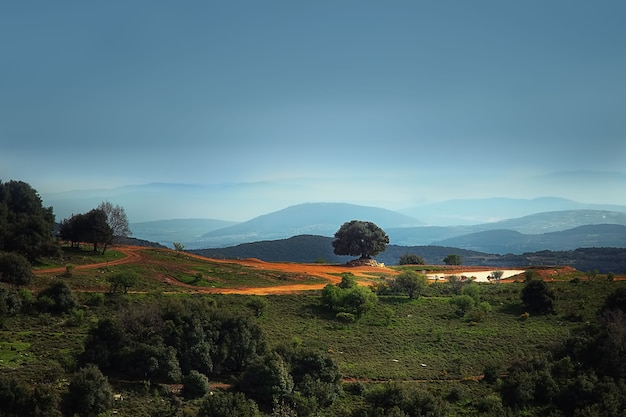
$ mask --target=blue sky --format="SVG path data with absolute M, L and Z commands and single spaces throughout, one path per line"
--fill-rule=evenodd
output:
M 206 196 L 211 208 L 189 216 L 240 219 L 301 202 L 340 201 L 395 209 L 430 201 L 471 197 L 537 197 L 546 195 L 626 205 L 626 27 L 626 3 L 622 1 L 214 1 L 150 1 L 1 2 L 0 16 L 0 179 L 26 180 L 45 197 L 54 192 L 160 182 L 225 186 L 232 184 L 271 184 L 273 192 L 254 192 L 240 210 L 218 202 L 226 195 Z M 583 171 L 603 172 L 584 182 L 558 173 Z M 170 217 L 181 217 L 173 205 Z

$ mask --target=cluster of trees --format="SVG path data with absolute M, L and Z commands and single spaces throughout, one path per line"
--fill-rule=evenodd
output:
M 223 376 L 241 372 L 245 367 L 265 353 L 266 345 L 258 325 L 251 319 L 241 316 L 232 316 L 212 307 L 210 301 L 205 299 L 182 303 L 173 301 L 162 304 L 154 303 L 122 312 L 119 316 L 101 320 L 89 332 L 80 362 L 84 364 L 93 363 L 105 372 L 121 373 L 132 379 L 149 380 L 155 382 L 178 383 L 193 370 L 209 375 Z
M 0 281 L 16 285 L 28 285 L 32 277 L 31 264 L 44 256 L 58 256 L 61 252 L 58 244 L 53 235 L 55 227 L 55 218 L 52 207 L 43 207 L 42 201 L 36 190 L 25 182 L 12 180 L 7 182 L 0 181 Z M 70 242 L 75 246 L 82 242 L 88 242 L 94 244 L 94 251 L 97 251 L 99 243 L 103 245 L 103 252 L 116 238 L 130 236 L 130 231 L 126 214 L 122 207 L 104 201 L 96 208 L 84 214 L 79 214 L 62 221 L 60 229 L 60 237 Z
M 78 247 L 81 242 L 87 242 L 93 244 L 93 252 L 98 251 L 98 245 L 102 245 L 102 254 L 106 251 L 107 247 L 117 239 L 131 235 L 128 223 L 128 219 L 124 209 L 118 205 L 114 205 L 109 202 L 103 202 L 97 208 L 93 209 L 86 213 L 77 214 L 72 216 L 68 219 L 64 219 L 61 223 L 59 233 L 60 238 L 71 243 L 72 246 Z
M 238 399 L 246 409 L 270 411 L 278 405 L 295 410 L 302 416 L 310 415 L 332 404 L 339 392 L 341 378 L 336 364 L 329 358 L 312 351 L 281 347 L 274 351 L 269 350 L 259 326 L 251 317 L 227 313 L 215 307 L 208 298 L 181 301 L 172 300 L 133 308 L 114 317 L 101 320 L 89 331 L 79 362 L 83 367 L 93 363 L 106 374 L 112 374 L 131 380 L 146 380 L 156 383 L 183 383 L 183 395 L 191 398 L 202 397 L 208 390 L 208 377 L 235 379 L 235 391 L 246 396 Z M 217 399 L 207 397 L 199 415 L 218 415 L 233 406 L 233 394 L 229 393 Z
M 528 409 L 541 410 L 542 415 L 563 416 L 622 416 L 626 406 L 626 290 L 621 287 L 608 296 L 597 314 L 596 320 L 572 335 L 564 344 L 538 356 L 519 360 L 506 370 L 507 377 L 502 379 L 492 378 L 489 382 L 495 384 L 501 394 L 503 404 L 515 410 Z
M 30 262 L 34 262 L 39 256 L 57 253 L 57 248 L 52 235 L 55 219 L 52 207 L 43 208 L 41 199 L 38 194 L 29 184 L 19 181 L 12 181 L 4 182 L 0 181 L 0 251 L 16 253 L 27 258 Z

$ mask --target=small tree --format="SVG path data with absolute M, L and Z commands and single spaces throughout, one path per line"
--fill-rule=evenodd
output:
M 180 255 L 184 250 L 184 246 L 182 243 L 178 242 L 173 242 L 173 246 L 175 251 L 177 252 L 177 256 L 181 256 Z
M 64 282 L 58 281 L 39 293 L 38 298 L 39 304 L 41 309 L 49 311 L 53 313 L 68 313 L 77 305 L 72 295 L 70 287 Z
M 111 388 L 106 377 L 102 373 L 96 365 L 89 364 L 84 368 L 80 369 L 73 377 L 68 388 L 67 400 L 66 403 L 71 415 L 75 414 L 85 417 L 94 417 L 106 412 L 112 404 L 113 397 Z
M 25 257 L 16 253 L 0 252 L 0 281 L 12 284 L 17 286 L 29 284 L 32 279 L 33 274 L 31 265 Z
M 409 299 L 417 299 L 428 285 L 428 280 L 427 276 L 418 273 L 412 270 L 405 270 L 396 277 L 392 284 L 392 288 L 405 293 L 409 296 Z
M 551 288 L 542 280 L 537 280 L 535 279 L 528 282 L 521 292 L 521 298 L 527 309 L 531 312 L 542 314 L 550 313 L 554 312 L 554 303 L 555 295 Z
M 495 281 L 499 283 L 504 273 L 505 272 L 501 270 L 497 270 L 492 272 L 492 276 Z
M 336 255 L 344 255 L 355 256 L 360 255 L 362 259 L 368 259 L 386 250 L 389 243 L 389 238 L 385 232 L 374 223 L 365 221 L 352 220 L 343 224 L 335 234 L 332 244 Z
M 205 375 L 195 370 L 191 370 L 183 379 L 183 384 L 182 393 L 185 398 L 193 399 L 202 397 L 209 392 L 210 388 L 209 381 Z
M 108 278 L 110 285 L 110 293 L 114 293 L 120 291 L 127 295 L 129 289 L 137 284 L 139 280 L 138 274 L 131 272 L 120 272 Z
M 460 255 L 456 254 L 448 254 L 443 260 L 446 265 L 461 265 L 462 263 L 462 258 Z

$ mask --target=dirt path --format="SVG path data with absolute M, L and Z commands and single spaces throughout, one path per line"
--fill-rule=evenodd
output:
M 313 276 L 325 279 L 328 282 L 313 284 L 300 284 L 296 283 L 276 286 L 262 287 L 228 288 L 206 288 L 183 283 L 173 277 L 165 275 L 159 276 L 160 280 L 170 285 L 188 289 L 200 293 L 242 294 L 247 295 L 254 294 L 258 295 L 281 294 L 288 294 L 321 289 L 329 283 L 338 283 L 341 279 L 338 275 L 349 271 L 358 278 L 371 277 L 377 274 L 394 274 L 398 272 L 389 268 L 364 266 L 358 267 L 318 264 L 281 263 L 267 262 L 256 259 L 230 260 L 219 260 L 188 253 L 184 253 L 185 257 L 219 263 L 243 265 L 251 268 Z M 125 254 L 123 258 L 110 261 L 76 266 L 74 270 L 84 270 L 104 268 L 117 265 L 134 263 L 143 264 L 151 264 L 160 263 L 146 254 L 151 248 L 136 246 L 116 246 L 115 250 Z M 58 267 L 38 270 L 34 272 L 39 275 L 48 274 L 61 274 L 66 271 L 65 267 Z
M 140 263 L 142 258 L 142 254 L 138 251 L 145 248 L 132 246 L 120 246 L 115 248 L 116 250 L 124 254 L 126 257 L 105 262 L 95 263 L 75 266 L 74 270 L 86 270 L 104 268 L 110 266 L 132 263 Z M 53 274 L 66 272 L 66 267 L 58 267 L 56 268 L 51 268 L 36 270 L 33 272 L 38 275 L 45 274 Z
M 369 266 L 351 266 L 320 264 L 310 264 L 279 262 L 266 262 L 258 259 L 224 260 L 209 258 L 194 254 L 184 253 L 184 257 L 219 263 L 243 265 L 251 268 L 318 277 L 323 279 L 327 282 L 312 284 L 305 284 L 295 283 L 276 286 L 232 288 L 214 288 L 200 287 L 184 283 L 168 275 L 161 275 L 156 278 L 169 285 L 200 293 L 215 294 L 238 294 L 253 295 L 288 294 L 321 289 L 329 283 L 335 284 L 341 281 L 340 274 L 349 272 L 358 278 L 365 279 L 383 275 L 396 275 L 398 271 L 390 268 Z M 156 249 L 138 246 L 124 246 L 115 246 L 115 250 L 125 255 L 123 258 L 113 260 L 106 262 L 75 266 L 75 270 L 84 270 L 104 268 L 111 266 L 131 263 L 142 264 L 152 264 L 167 263 L 163 261 L 157 261 L 147 253 Z M 549 279 L 568 268 L 547 268 L 546 270 L 538 269 L 539 275 L 545 279 Z M 464 266 L 460 267 L 452 267 L 447 271 L 441 271 L 440 274 L 447 274 L 454 273 L 457 269 L 465 271 L 484 271 L 489 268 L 473 266 Z M 65 272 L 65 267 L 59 267 L 33 271 L 38 275 L 47 274 L 61 274 Z M 509 282 L 513 279 L 508 279 L 501 282 Z M 616 279 L 624 279 L 624 277 L 616 277 Z M 524 272 L 520 269 L 520 275 Z M 167 249 L 157 249 L 161 251 Z

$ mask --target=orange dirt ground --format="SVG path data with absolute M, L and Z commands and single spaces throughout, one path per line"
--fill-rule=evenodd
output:
M 328 281 L 324 283 L 312 284 L 301 284 L 295 283 L 277 286 L 263 287 L 228 288 L 204 288 L 183 283 L 169 276 L 163 275 L 157 278 L 170 285 L 185 288 L 203 293 L 244 294 L 268 295 L 273 294 L 286 294 L 312 290 L 319 290 L 329 283 L 338 283 L 341 279 L 338 275 L 349 271 L 358 278 L 372 277 L 378 274 L 393 275 L 399 272 L 390 268 L 375 266 L 350 266 L 340 265 L 267 262 L 256 259 L 228 260 L 218 260 L 187 253 L 183 256 L 223 263 L 234 263 L 254 268 L 319 277 Z M 157 264 L 162 262 L 146 255 L 145 252 L 155 249 L 137 246 L 116 246 L 115 249 L 125 255 L 123 258 L 106 262 L 76 266 L 75 270 L 97 269 L 116 265 L 133 263 L 146 264 Z M 574 271 L 574 268 L 564 267 L 557 268 L 535 268 L 541 278 L 549 280 L 557 274 Z M 444 273 L 454 273 L 455 268 L 460 268 L 464 271 L 485 271 L 485 267 L 460 266 L 462 267 L 451 267 Z M 36 274 L 65 273 L 65 267 L 36 270 Z M 518 277 L 513 277 L 503 281 L 511 282 Z
M 186 253 L 183 256 L 222 263 L 233 263 L 259 269 L 314 276 L 326 279 L 329 282 L 316 284 L 288 284 L 279 286 L 263 287 L 229 288 L 204 288 L 183 283 L 169 276 L 160 276 L 159 279 L 171 285 L 191 289 L 197 292 L 208 293 L 237 294 L 252 294 L 261 295 L 294 293 L 305 291 L 322 289 L 328 283 L 338 283 L 342 279 L 336 275 L 348 271 L 357 277 L 370 277 L 376 273 L 394 274 L 398 272 L 388 268 L 367 266 L 352 267 L 335 265 L 317 264 L 282 263 L 266 262 L 256 259 L 228 260 L 219 260 Z M 150 248 L 135 246 L 116 246 L 115 250 L 125 254 L 124 258 L 106 262 L 75 266 L 75 271 L 103 268 L 117 265 L 133 263 L 146 264 L 158 264 L 159 262 L 145 254 Z M 36 270 L 35 274 L 65 273 L 65 267 Z

